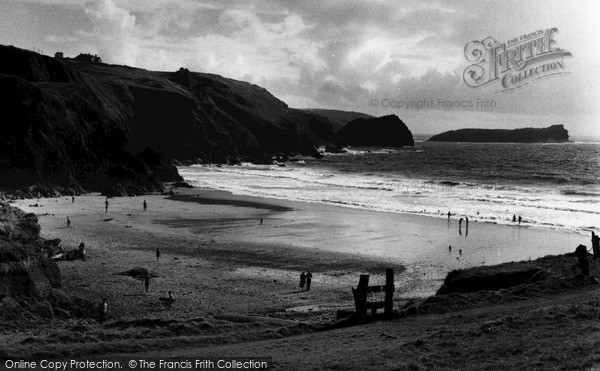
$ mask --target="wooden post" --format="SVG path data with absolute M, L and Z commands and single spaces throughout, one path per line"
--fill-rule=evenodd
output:
M 393 313 L 393 294 L 395 290 L 394 279 L 394 269 L 386 269 L 386 278 L 385 297 L 384 315 L 389 316 Z
M 578 258 L 579 262 L 580 269 L 583 276 L 589 276 L 589 265 L 587 259 L 587 250 L 586 246 L 580 244 L 577 248 L 575 252 Z
M 597 235 L 592 231 L 592 249 L 594 257 L 594 260 L 600 258 L 600 237 Z
M 360 275 L 358 287 L 354 290 L 353 290 L 357 314 L 361 316 L 365 316 L 367 308 L 366 307 L 367 290 L 369 281 L 369 275 Z

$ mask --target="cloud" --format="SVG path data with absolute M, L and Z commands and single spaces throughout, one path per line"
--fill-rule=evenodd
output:
M 77 0 L 8 0 L 12 8 L 38 12 L 37 18 L 47 20 L 50 14 L 69 14 L 56 19 L 67 20 L 80 14 L 83 21 L 46 32 L 43 38 L 51 50 L 65 44 L 69 50 L 97 53 L 107 62 L 160 70 L 175 70 L 183 66 L 192 70 L 214 73 L 262 85 L 291 106 L 367 110 L 369 98 L 392 98 L 396 97 L 466 99 L 491 96 L 499 102 L 499 107 L 490 112 L 509 115 L 517 113 L 518 120 L 529 115 L 583 115 L 598 111 L 598 89 L 592 82 L 599 74 L 600 56 L 594 44 L 595 15 L 600 7 L 592 1 L 583 1 L 573 6 L 557 0 L 547 1 L 534 0 L 524 3 L 513 0 L 502 2 L 486 1 L 465 3 L 457 0 L 418 1 L 362 0 L 299 1 L 295 0 L 232 0 L 225 3 L 214 0 L 96 0 L 87 4 Z M 540 80 L 524 89 L 499 95 L 489 90 L 468 88 L 462 82 L 462 73 L 468 64 L 463 55 L 464 46 L 470 41 L 490 36 L 502 41 L 539 29 L 559 27 L 559 45 L 573 52 L 574 57 L 567 62 L 573 74 Z
M 125 64 L 135 65 L 139 46 L 137 36 L 136 17 L 127 10 L 116 5 L 113 0 L 97 0 L 91 3 L 87 3 L 84 9 L 84 13 L 90 22 L 92 31 L 80 31 L 79 34 L 85 42 L 94 46 L 94 52 L 104 58 L 104 62 L 114 62 Z

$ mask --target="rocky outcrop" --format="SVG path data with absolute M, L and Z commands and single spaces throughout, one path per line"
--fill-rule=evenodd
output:
M 11 206 L 4 201 L 0 201 L 0 326 L 9 325 L 2 320 L 15 321 L 21 319 L 49 318 L 91 315 L 93 311 L 93 305 L 86 301 L 68 296 L 60 290 L 61 286 L 60 270 L 54 261 L 50 260 L 44 253 L 48 241 L 43 240 L 39 236 L 40 228 L 36 216 Z
M 377 118 L 366 119 L 360 118 L 352 121 L 347 124 L 337 132 L 345 145 L 356 146 L 383 147 L 391 147 L 414 146 L 414 140 L 412 134 L 405 124 L 395 115 L 390 115 Z
M 526 143 L 556 143 L 567 142 L 569 139 L 568 132 L 563 125 L 555 125 L 545 128 L 524 128 L 511 130 L 499 129 L 464 129 L 449 131 L 431 137 L 428 141 L 459 142 L 503 142 Z
M 130 194 L 159 189 L 162 181 L 181 180 L 170 161 L 185 163 L 206 161 L 220 163 L 236 162 L 240 160 L 261 161 L 275 154 L 319 154 L 313 146 L 337 141 L 335 125 L 325 117 L 300 110 L 292 109 L 259 86 L 210 74 L 195 73 L 183 68 L 174 73 L 149 71 L 127 67 L 52 58 L 13 47 L 0 46 L 0 91 L 4 97 L 0 102 L 0 108 L 7 119 L 3 121 L 3 130 L 0 134 L 0 189 L 27 189 L 35 196 L 32 186 L 37 186 L 38 193 L 75 193 L 83 191 L 100 191 L 107 194 Z
M 11 206 L 7 202 L 0 201 L 0 298 L 7 296 L 36 296 L 47 292 L 51 288 L 60 288 L 60 274 L 57 265 L 41 253 L 42 241 L 39 236 L 40 229 L 37 218 L 34 214 L 26 213 L 19 209 Z

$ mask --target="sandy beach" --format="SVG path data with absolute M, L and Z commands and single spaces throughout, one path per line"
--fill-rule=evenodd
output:
M 398 297 L 424 297 L 434 293 L 450 270 L 533 259 L 543 256 L 571 252 L 580 243 L 587 243 L 587 236 L 530 228 L 525 225 L 506 226 L 470 221 L 468 232 L 464 221 L 460 234 L 456 217 L 449 220 L 424 216 L 378 212 L 327 205 L 233 195 L 229 193 L 204 189 L 177 189 L 173 196 L 156 195 L 110 198 L 108 212 L 104 212 L 105 197 L 94 195 L 77 196 L 74 203 L 68 198 L 15 201 L 14 205 L 39 215 L 43 238 L 61 238 L 63 247 L 74 248 L 85 241 L 90 258 L 86 269 L 111 269 L 103 274 L 108 277 L 136 266 L 146 267 L 165 277 L 155 280 L 152 292 L 165 292 L 169 285 L 179 285 L 177 276 L 191 268 L 190 275 L 197 276 L 195 284 L 187 290 L 210 290 L 213 272 L 227 271 L 227 279 L 216 279 L 220 285 L 229 279 L 240 280 L 240 289 L 252 291 L 256 281 L 268 281 L 275 302 L 290 304 L 293 298 L 281 299 L 277 293 L 296 290 L 299 272 L 310 269 L 315 273 L 314 284 L 321 290 L 326 287 L 348 291 L 357 281 L 359 273 L 382 274 L 386 267 L 396 268 Z M 79 270 L 79 265 L 66 263 L 61 267 L 64 277 L 68 279 L 70 269 Z M 157 247 L 163 252 L 162 263 L 156 264 L 154 252 Z M 209 313 L 218 312 L 219 305 L 204 303 L 212 308 Z M 67 216 L 72 220 L 72 228 L 66 229 Z M 142 205 L 144 198 L 148 204 L 148 210 L 144 212 Z M 160 271 L 171 268 L 176 275 Z
M 110 306 L 108 328 L 119 327 L 122 331 L 146 321 L 152 324 L 146 332 L 115 336 L 118 341 L 99 350 L 97 342 L 69 347 L 67 353 L 75 356 L 98 352 L 155 355 L 154 348 L 181 350 L 163 350 L 162 355 L 182 355 L 198 341 L 191 334 L 210 332 L 205 346 L 293 337 L 282 342 L 294 347 L 305 336 L 335 321 L 336 310 L 354 306 L 350 287 L 357 285 L 359 274 L 372 274 L 371 283 L 383 282 L 385 268 L 394 268 L 396 275 L 395 307 L 401 307 L 412 299 L 432 295 L 439 287 L 448 272 L 454 269 L 532 259 L 546 255 L 572 252 L 579 243 L 587 243 L 588 237 L 517 226 L 510 227 L 470 221 L 468 236 L 464 227 L 459 235 L 457 221 L 420 216 L 384 213 L 332 206 L 234 195 L 224 192 L 201 189 L 175 189 L 175 195 L 152 195 L 110 198 L 107 212 L 104 208 L 105 197 L 95 194 L 70 197 L 13 201 L 13 205 L 38 215 L 44 239 L 60 238 L 65 250 L 75 249 L 82 241 L 86 244 L 87 261 L 59 261 L 64 291 L 97 302 L 106 297 Z M 175 321 L 190 334 L 171 341 L 141 340 L 131 343 L 128 338 L 148 339 L 160 321 Z M 26 342 L 31 338 L 49 336 L 58 326 L 56 321 L 19 331 L 15 341 Z M 155 275 L 147 295 L 141 281 L 118 273 L 142 266 Z M 311 291 L 301 291 L 298 286 L 299 273 L 308 269 L 314 273 Z M 258 349 L 267 349 L 266 354 L 273 356 L 273 348 L 261 348 L 261 343 L 248 343 L 242 347 L 249 355 L 262 354 Z M 172 289 L 176 299 L 172 308 L 164 308 L 158 299 Z M 223 345 L 230 348 L 215 348 L 206 354 L 234 354 L 240 347 Z M 92 333 L 96 323 L 88 321 L 71 322 L 70 326 L 84 326 Z M 287 365 L 295 363 L 289 349 L 283 352 Z M 314 341 L 326 343 L 333 333 Z M 160 261 L 155 258 L 155 248 L 161 248 Z M 66 226 L 67 216 L 72 221 L 71 228 Z M 145 199 L 148 205 L 146 212 L 141 205 Z M 385 331 L 381 324 L 376 331 Z
M 104 208 L 105 197 L 93 194 L 76 197 L 73 203 L 70 197 L 35 200 L 17 200 L 14 205 L 38 215 L 44 239 L 60 238 L 65 249 L 75 249 L 81 241 L 86 243 L 88 258 L 87 262 L 60 262 L 65 289 L 84 293 L 91 298 L 106 296 L 112 301 L 114 316 L 135 316 L 140 307 L 151 309 L 159 296 L 173 289 L 178 299 L 177 316 L 211 315 L 227 312 L 253 314 L 289 310 L 296 307 L 319 307 L 328 309 L 353 305 L 350 287 L 356 285 L 359 273 L 369 273 L 382 280 L 385 267 L 396 268 L 397 299 L 434 295 L 449 270 L 532 259 L 547 255 L 571 252 L 580 243 L 587 243 L 588 237 L 517 226 L 511 227 L 471 221 L 468 234 L 463 224 L 462 234 L 458 234 L 458 222 L 424 216 L 376 212 L 333 206 L 235 195 L 225 192 L 202 189 L 177 189 L 173 196 L 156 195 L 110 198 L 107 213 Z M 144 267 L 159 276 L 153 281 L 149 295 L 144 295 L 142 283 L 116 274 L 135 267 Z M 308 269 L 313 272 L 313 290 L 309 293 L 298 292 L 299 273 Z M 158 263 L 155 257 L 155 249 L 159 247 L 163 255 Z M 70 229 L 66 227 L 67 216 L 73 221 Z M 148 210 L 143 211 L 142 201 L 147 200 Z

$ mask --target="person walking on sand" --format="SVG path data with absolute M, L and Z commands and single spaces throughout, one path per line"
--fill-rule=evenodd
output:
M 107 299 L 105 298 L 103 298 L 101 303 L 99 306 L 99 322 L 102 323 L 106 321 L 107 313 Z
M 310 291 L 312 278 L 312 274 L 308 269 L 306 276 L 306 290 L 309 291 Z
M 71 221 L 69 217 L 67 217 L 66 227 L 69 228 L 71 227 Z
M 304 291 L 304 287 L 306 283 L 306 275 L 303 271 L 300 276 L 300 283 L 299 285 L 301 289 L 301 291 Z
M 79 250 L 80 256 L 83 261 L 87 260 L 86 259 L 85 245 L 84 242 L 81 242 L 79 246 Z
M 449 210 L 447 214 L 448 218 L 448 221 L 450 221 L 451 214 Z
M 143 202 L 143 208 L 145 212 L 147 209 L 147 203 L 145 199 Z
M 161 253 L 159 248 L 157 246 L 156 250 L 156 254 L 155 252 L 157 262 L 159 261 Z
M 73 197 L 72 195 L 72 203 L 74 203 L 75 199 L 74 195 Z
M 519 214 L 518 220 L 518 224 L 521 224 L 522 218 Z
M 516 222 L 516 215 L 513 215 L 512 222 Z
M 109 197 L 106 197 L 105 204 L 105 213 L 107 213 L 109 203 L 108 198 Z
M 151 281 L 151 277 L 147 274 L 143 277 L 143 281 L 145 288 L 146 295 L 148 292 Z

